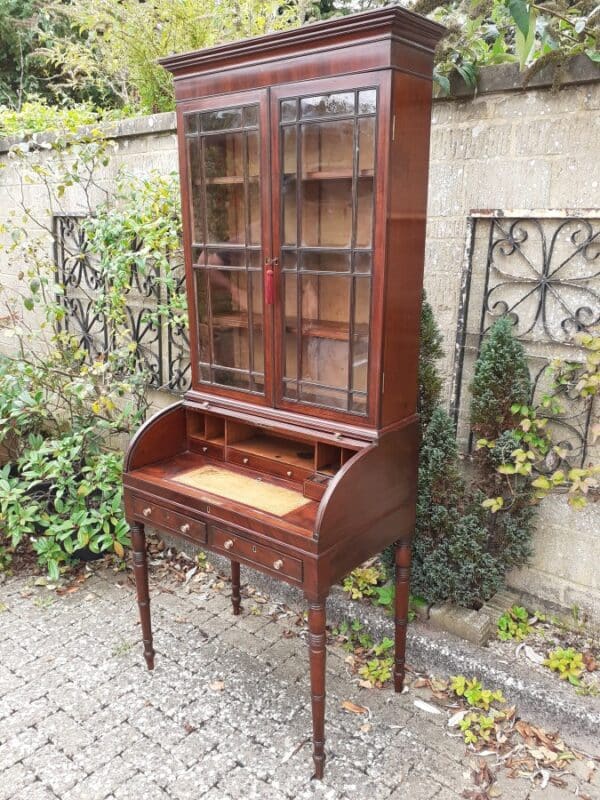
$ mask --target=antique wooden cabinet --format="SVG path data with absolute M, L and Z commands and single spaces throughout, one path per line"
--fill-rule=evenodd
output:
M 377 10 L 162 60 L 175 77 L 190 335 L 192 387 L 183 400 L 152 417 L 132 440 L 126 460 L 126 511 L 132 530 L 135 572 L 147 665 L 154 667 L 144 533 L 146 523 L 231 558 L 233 613 L 240 613 L 240 562 L 302 588 L 308 603 L 314 763 L 317 778 L 324 774 L 325 600 L 331 586 L 359 564 L 395 541 L 397 566 L 395 688 L 400 691 L 403 679 L 411 537 L 414 521 L 418 449 L 417 374 L 427 186 L 433 50 L 444 29 L 393 5 Z

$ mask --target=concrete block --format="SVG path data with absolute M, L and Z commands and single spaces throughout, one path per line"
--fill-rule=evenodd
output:
M 429 624 L 432 628 L 450 633 L 460 637 L 475 644 L 483 646 L 487 644 L 494 633 L 495 627 L 490 617 L 483 611 L 477 611 L 444 604 L 444 605 L 431 607 L 429 614 Z

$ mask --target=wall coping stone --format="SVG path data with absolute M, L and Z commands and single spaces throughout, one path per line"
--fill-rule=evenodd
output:
M 518 91 L 523 92 L 552 87 L 554 79 L 554 70 L 552 65 L 548 65 L 533 76 L 527 86 L 523 86 L 523 74 L 516 63 L 510 63 L 484 67 L 480 70 L 476 90 L 468 86 L 460 76 L 456 75 L 452 77 L 450 94 L 446 96 L 436 93 L 434 97 L 435 101 L 462 100 L 468 100 L 482 94 L 503 93 Z M 566 86 L 600 82 L 600 65 L 593 62 L 585 55 L 578 55 L 565 63 L 561 84 L 561 88 Z
M 517 64 L 510 63 L 485 67 L 480 70 L 477 90 L 467 86 L 458 75 L 451 80 L 451 93 L 447 96 L 443 96 L 434 90 L 434 101 L 439 102 L 443 101 L 470 100 L 482 94 L 517 92 L 524 92 L 552 87 L 553 81 L 553 68 L 549 65 L 533 76 L 527 88 L 522 85 L 522 75 Z M 128 138 L 174 132 L 176 128 L 176 112 L 164 112 L 156 114 L 129 118 L 82 127 L 80 132 L 84 133 L 99 128 L 111 139 Z M 562 82 L 562 87 L 600 82 L 600 67 L 584 55 L 579 55 L 567 62 Z M 49 131 L 34 134 L 26 140 L 17 135 L 0 138 L 0 154 L 7 152 L 15 145 L 25 141 L 38 145 L 53 141 L 56 137 L 56 132 Z
M 83 134 L 96 130 L 101 130 L 109 139 L 129 138 L 166 133 L 174 133 L 176 129 L 176 112 L 164 112 L 145 116 L 129 117 L 118 120 L 85 126 L 78 130 Z M 22 143 L 33 143 L 34 146 L 53 141 L 56 137 L 55 130 L 33 134 L 25 140 L 21 137 L 16 135 L 0 138 L 0 153 L 8 152 L 12 146 Z

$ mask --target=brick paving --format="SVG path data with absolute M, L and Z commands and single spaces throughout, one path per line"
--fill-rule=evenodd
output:
M 144 667 L 134 591 L 128 576 L 101 567 L 75 592 L 60 597 L 26 578 L 8 578 L 0 588 L 0 800 L 238 800 L 286 800 L 310 798 L 333 800 L 432 800 L 452 800 L 475 788 L 471 776 L 472 757 L 460 739 L 449 735 L 445 715 L 430 715 L 414 706 L 414 689 L 398 697 L 390 690 L 361 690 L 345 664 L 346 652 L 335 646 L 328 647 L 327 762 L 324 782 L 311 781 L 310 710 L 306 644 L 302 633 L 289 637 L 295 614 L 284 614 L 275 620 L 270 612 L 282 609 L 270 601 L 260 606 L 246 598 L 242 617 L 232 616 L 226 588 L 191 587 L 150 577 L 157 669 L 149 674 Z M 565 777 L 569 789 L 536 788 L 529 779 L 511 779 L 502 774 L 494 788 L 509 800 L 555 800 L 575 796 L 600 800 L 597 772 L 591 784 L 575 772 Z M 343 711 L 342 700 L 350 700 L 369 708 L 370 719 Z

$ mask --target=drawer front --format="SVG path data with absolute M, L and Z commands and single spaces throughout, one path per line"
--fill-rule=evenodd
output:
M 303 571 L 301 560 L 285 555 L 274 549 L 254 543 L 239 536 L 211 526 L 209 534 L 209 544 L 234 560 L 238 557 L 251 564 L 268 568 L 301 583 Z
M 301 482 L 310 475 L 314 471 L 311 469 L 304 469 L 290 465 L 271 459 L 266 458 L 230 448 L 228 448 L 227 455 L 227 460 L 233 463 L 290 480 L 290 481 Z
M 190 438 L 189 443 L 190 450 L 201 454 L 209 458 L 217 460 L 223 460 L 224 456 L 224 447 L 210 442 L 210 441 L 195 439 Z
M 162 528 L 166 528 L 178 534 L 196 541 L 207 542 L 207 527 L 205 523 L 182 514 L 170 510 L 160 506 L 151 501 L 147 501 L 136 497 L 133 502 L 133 507 L 136 517 L 149 524 Z

